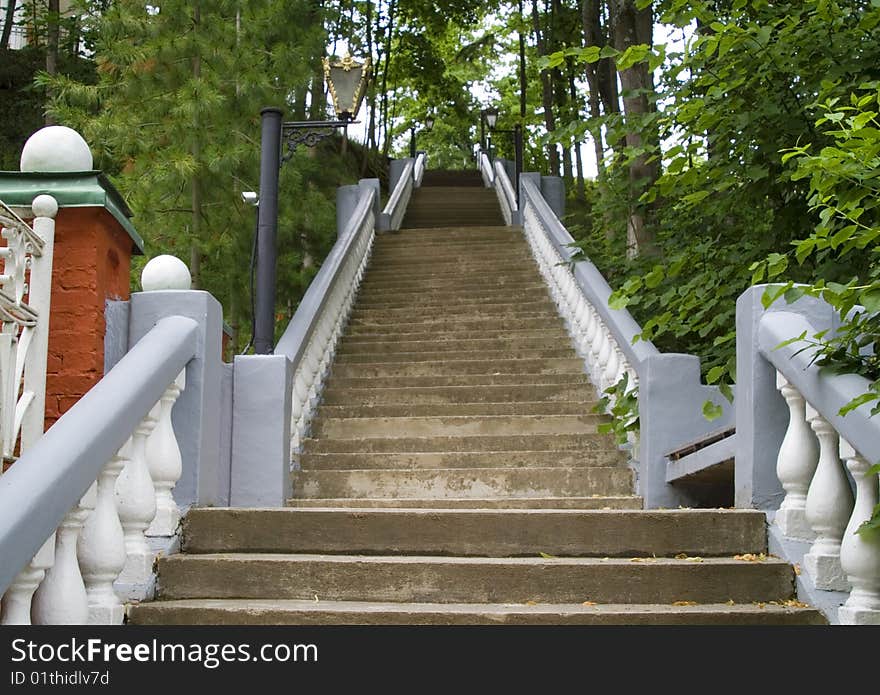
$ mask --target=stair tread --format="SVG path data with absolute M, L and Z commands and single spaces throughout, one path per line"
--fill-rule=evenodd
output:
M 428 509 L 432 511 L 442 509 L 480 509 L 496 511 L 506 509 L 603 509 L 641 509 L 643 502 L 641 497 L 631 495 L 617 496 L 596 495 L 587 497 L 568 496 L 564 497 L 519 497 L 508 495 L 503 497 L 441 498 L 313 498 L 294 498 L 286 501 L 291 508 L 326 508 L 351 510 L 392 509 Z

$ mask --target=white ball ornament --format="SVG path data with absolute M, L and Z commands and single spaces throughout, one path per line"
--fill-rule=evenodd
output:
M 91 171 L 93 167 L 93 158 L 87 143 L 78 132 L 65 126 L 45 126 L 32 134 L 23 147 L 20 160 L 20 171 L 25 172 L 74 172 Z
M 141 275 L 141 284 L 144 291 L 173 290 L 190 290 L 192 281 L 190 273 L 186 264 L 175 256 L 169 255 L 160 255 L 149 261 L 144 268 Z

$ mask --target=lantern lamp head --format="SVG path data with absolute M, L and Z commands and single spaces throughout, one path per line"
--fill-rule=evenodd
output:
M 371 62 L 369 57 L 365 58 L 363 63 L 359 63 L 348 54 L 343 58 L 335 61 L 327 58 L 323 59 L 324 74 L 330 93 L 337 118 L 344 121 L 351 121 L 356 117 L 366 92 L 366 88 L 371 76 Z

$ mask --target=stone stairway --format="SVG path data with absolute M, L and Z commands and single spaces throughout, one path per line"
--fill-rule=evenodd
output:
M 193 509 L 186 516 L 181 554 L 159 559 L 159 600 L 130 608 L 129 619 L 134 623 L 411 624 L 538 623 L 575 624 L 821 623 L 822 614 L 794 602 L 794 568 L 768 554 L 764 514 L 746 510 L 642 510 L 625 457 L 609 435 L 596 432 L 603 417 L 592 413 L 595 397 L 518 228 L 472 225 L 471 207 L 448 197 L 443 219 L 457 224 L 420 229 L 407 215 L 403 232 L 380 236 L 308 439 L 296 464 L 293 498 L 286 509 Z M 444 173 L 441 186 L 421 188 L 416 195 L 466 188 Z

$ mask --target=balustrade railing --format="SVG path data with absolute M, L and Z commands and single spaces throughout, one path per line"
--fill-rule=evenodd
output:
M 303 440 L 306 436 L 335 353 L 336 346 L 349 317 L 358 289 L 371 253 L 376 230 L 374 211 L 375 191 L 370 188 L 364 188 L 348 224 L 310 285 L 295 314 L 275 348 L 275 354 L 285 354 L 292 363 L 293 375 L 291 425 L 291 460 L 296 462 Z M 408 176 L 401 178 L 401 186 L 412 185 L 411 162 Z
M 413 174 L 414 187 L 420 187 L 421 185 L 426 166 L 426 156 L 425 152 L 419 152 L 416 157 Z
M 123 600 L 132 586 L 150 582 L 154 555 L 144 536 L 152 529 L 158 536 L 175 532 L 177 516 L 168 510 L 168 498 L 179 474 L 180 452 L 170 420 L 170 412 L 182 386 L 184 369 L 197 353 L 199 325 L 190 318 L 172 316 L 161 319 L 119 362 L 39 439 L 32 444 L 0 479 L 0 589 L 3 593 L 2 624 L 120 624 L 123 619 Z
M 525 236 L 560 314 L 564 319 L 577 351 L 584 361 L 591 380 L 600 393 L 614 386 L 627 374 L 627 392 L 638 388 L 640 367 L 649 356 L 659 353 L 650 341 L 633 342 L 633 337 L 642 331 L 628 311 L 610 309 L 608 304 L 611 288 L 593 264 L 585 260 L 574 262 L 574 240 L 549 207 L 532 175 L 524 174 L 521 185 L 523 226 Z
M 490 159 L 487 153 L 481 149 L 478 154 L 478 164 L 481 174 L 483 180 L 484 186 L 488 188 L 493 186 L 495 178 L 493 167 Z
M 415 185 L 414 173 L 416 160 L 407 159 L 387 202 L 382 211 L 383 222 L 382 226 L 383 230 L 399 230 Z
M 506 169 L 501 161 L 496 159 L 494 163 L 494 174 L 493 183 L 499 202 L 504 220 L 508 226 L 518 223 L 517 213 L 518 209 L 517 204 L 517 197 L 512 183 Z
M 880 420 L 870 415 L 870 405 L 866 404 L 842 416 L 838 413 L 851 399 L 868 389 L 868 380 L 855 374 L 837 375 L 824 372 L 813 363 L 816 348 L 798 343 L 784 345 L 793 335 L 816 335 L 819 331 L 804 314 L 775 310 L 760 317 L 757 333 L 759 354 L 772 366 L 776 376 L 776 386 L 785 403 L 787 425 L 776 458 L 776 474 L 784 492 L 784 498 L 774 516 L 774 524 L 785 538 L 811 544 L 802 559 L 803 569 L 816 590 L 846 592 L 847 598 L 837 613 L 839 622 L 845 624 L 880 624 L 880 531 L 857 531 L 870 518 L 880 496 L 880 481 L 870 465 L 880 460 Z

